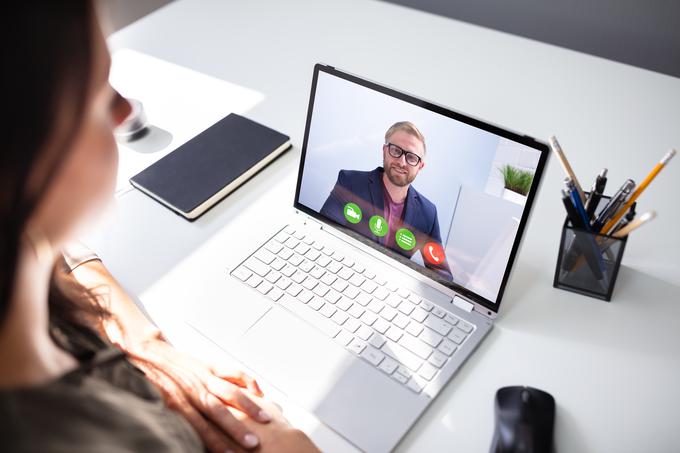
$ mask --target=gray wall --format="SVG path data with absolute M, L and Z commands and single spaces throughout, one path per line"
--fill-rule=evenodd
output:
M 386 0 L 399 4 L 560 46 L 663 73 L 680 77 L 680 0 L 574 0 L 568 1 L 538 0 Z

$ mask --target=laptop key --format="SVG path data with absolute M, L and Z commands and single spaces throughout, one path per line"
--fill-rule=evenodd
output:
M 432 310 L 432 313 L 436 316 L 440 318 L 442 318 L 446 315 L 446 311 L 440 307 L 438 306 L 434 306 Z
M 303 259 L 300 255 L 296 253 L 292 253 L 292 254 L 288 260 L 292 265 L 297 266 L 301 264 L 303 260 Z
M 299 265 L 299 268 L 305 272 L 310 272 L 313 267 L 314 267 L 313 263 L 307 260 L 303 260 Z
M 320 308 L 319 312 L 324 316 L 328 318 L 330 318 L 337 310 L 333 305 L 329 304 L 325 304 Z M 311 302 L 310 305 L 311 307 Z
M 418 323 L 412 322 L 407 325 L 405 330 L 410 334 L 414 336 L 418 336 L 424 329 L 424 327 Z
M 270 271 L 265 277 L 265 279 L 271 283 L 275 283 L 281 278 L 281 274 L 275 271 Z
M 302 286 L 307 289 L 310 290 L 314 289 L 318 284 L 318 282 L 313 278 L 309 276 L 307 276 L 305 280 L 302 282 Z
M 438 369 L 428 363 L 424 363 L 418 371 L 418 375 L 428 381 L 431 381 L 432 379 L 436 374 L 438 370 Z
M 396 315 L 397 311 L 390 307 L 386 307 L 380 312 L 380 316 L 387 320 L 388 321 L 392 321 Z
M 283 249 L 283 245 L 279 242 L 275 240 L 272 240 L 265 244 L 265 248 L 271 252 L 275 254 L 276 254 Z
M 408 378 L 399 373 L 394 373 L 390 375 L 397 381 L 402 384 L 406 384 L 408 382 Z
M 391 375 L 396 370 L 398 366 L 398 362 L 388 357 L 384 357 L 384 359 L 383 359 L 378 367 L 379 369 L 389 375 Z M 406 382 L 405 380 L 404 383 Z
M 422 324 L 434 330 L 441 335 L 445 335 L 451 330 L 451 326 L 445 321 L 437 318 L 431 315 L 429 315 Z
M 349 317 L 345 323 L 343 327 L 353 333 L 355 333 L 362 325 L 359 321 L 354 318 L 350 317 Z
M 415 306 L 410 302 L 406 301 L 402 301 L 402 303 L 397 307 L 399 311 L 400 311 L 406 315 L 409 315 L 415 308 Z
M 321 309 L 326 305 L 324 301 L 320 298 L 316 297 L 313 296 L 308 302 L 308 306 L 317 311 Z
M 384 344 L 386 340 L 383 336 L 377 333 L 374 333 L 369 339 L 369 344 L 378 349 L 380 349 Z
M 427 311 L 426 311 L 419 307 L 416 307 L 410 315 L 413 319 L 420 323 L 421 323 L 426 319 L 428 315 Z
M 404 348 L 404 347 L 391 341 L 388 341 L 382 346 L 381 351 L 399 362 L 412 371 L 417 371 L 423 361 L 418 356 Z
M 251 257 L 244 263 L 246 267 L 261 277 L 263 277 L 271 270 L 268 266 L 258 259 Z
M 300 287 L 299 285 L 292 283 L 286 290 L 287 293 L 294 297 L 298 295 L 302 291 L 302 287 Z
M 276 286 L 283 290 L 285 290 L 290 286 L 292 282 L 288 279 L 284 277 L 282 277 L 276 282 Z
M 454 327 L 450 333 L 449 332 L 448 338 L 458 345 L 460 345 L 465 338 L 466 336 L 465 332 L 464 332 L 457 327 Z
M 357 354 L 357 355 L 362 353 L 361 352 L 365 349 L 366 345 L 364 342 L 355 338 L 356 339 L 353 339 L 349 346 L 349 350 Z
M 399 312 L 393 321 L 394 324 L 401 329 L 405 329 L 410 322 L 410 319 L 406 316 Z
M 290 277 L 294 282 L 299 284 L 306 280 L 307 279 L 307 275 L 299 270 L 296 270 L 294 274 Z
M 402 337 L 401 338 L 398 343 L 403 346 L 410 351 L 417 355 L 423 359 L 427 359 L 432 353 L 433 349 L 429 346 L 423 342 L 412 336 L 407 334 Z
M 438 351 L 434 351 L 432 355 L 428 358 L 428 362 L 439 368 L 440 368 L 445 364 L 448 357 L 440 352 Z
M 396 342 L 397 341 L 403 336 L 403 331 L 402 331 L 398 328 L 395 326 L 390 326 L 390 327 L 385 334 L 385 336 L 391 340 Z
M 308 259 L 314 261 L 320 256 L 320 252 L 312 248 L 307 251 L 305 255 Z
M 336 311 L 332 316 L 331 318 L 335 323 L 339 325 L 343 325 L 349 318 L 349 316 L 345 313 L 341 311 Z
M 316 266 L 310 271 L 310 275 L 316 279 L 321 279 L 321 278 L 326 272 L 324 269 L 318 266 Z
M 365 325 L 360 325 L 359 329 L 357 330 L 356 335 L 361 339 L 365 341 L 366 341 L 370 338 L 373 333 L 373 330 L 369 327 Z
M 427 311 L 431 311 L 433 309 L 434 305 L 433 303 L 425 299 L 423 299 L 420 304 L 421 308 Z
M 336 341 L 343 346 L 347 346 L 353 339 L 354 338 L 349 332 L 342 330 L 341 330 L 335 338 Z
M 335 304 L 339 299 L 340 301 L 341 296 L 338 292 L 333 290 L 329 290 L 324 297 L 325 299 L 331 303 Z
M 251 275 L 245 283 L 254 288 L 255 288 L 263 281 L 261 278 L 256 275 Z
M 377 316 L 373 313 L 369 311 L 365 311 L 361 316 L 360 319 L 361 321 L 370 326 L 376 322 L 377 318 Z
M 261 248 L 253 255 L 257 258 L 266 264 L 270 264 L 275 260 L 276 256 L 268 250 L 264 248 Z
M 318 284 L 313 290 L 314 293 L 321 297 L 325 296 L 329 289 L 328 287 L 322 284 Z
M 354 286 L 349 285 L 343 292 L 343 294 L 347 296 L 352 299 L 353 299 L 359 295 L 360 291 Z
M 384 319 L 378 318 L 376 322 L 372 325 L 372 328 L 382 334 L 386 334 L 385 333 L 390 326 L 390 324 L 386 321 Z
M 291 277 L 297 270 L 298 269 L 294 266 L 288 263 L 280 270 L 281 273 L 287 277 Z
M 337 276 L 331 273 L 327 272 L 319 279 L 323 282 L 323 283 L 330 286 L 331 285 L 337 280 Z
M 337 279 L 332 285 L 333 289 L 334 289 L 339 292 L 343 291 L 348 287 L 348 283 L 341 279 Z
M 269 265 L 275 270 L 279 271 L 288 264 L 285 261 L 279 257 L 276 257 L 274 261 Z
M 371 346 L 366 346 L 360 354 L 362 358 L 363 358 L 373 365 L 377 367 L 385 357 L 383 353 L 376 349 Z
M 355 299 L 356 302 L 365 307 L 370 303 L 371 299 L 371 297 L 365 293 L 361 292 Z
M 413 375 L 406 385 L 407 387 L 416 393 L 420 393 L 425 386 L 427 382 L 423 380 L 423 379 L 416 375 Z
M 326 256 L 322 254 L 316 260 L 316 261 L 319 266 L 326 267 L 331 261 L 331 259 Z
M 304 303 L 308 303 L 313 297 L 313 295 L 310 291 L 303 289 L 302 289 L 300 293 L 296 296 L 300 301 Z
M 466 333 L 470 333 L 473 329 L 473 326 L 463 321 L 460 321 L 458 325 L 458 327 Z
M 341 297 L 336 303 L 336 304 L 341 310 L 346 311 L 353 305 L 352 301 L 345 297 Z
M 361 288 L 365 291 L 370 294 L 374 292 L 377 288 L 377 286 L 374 282 L 366 280 L 361 286 Z
M 282 259 L 287 260 L 293 255 L 293 253 L 290 249 L 283 247 L 278 253 L 278 254 Z
M 375 297 L 381 300 L 385 300 L 388 297 L 389 293 L 388 291 L 381 287 L 379 287 L 371 294 Z
M 444 339 L 438 349 L 447 355 L 450 356 L 454 353 L 457 348 L 457 347 L 454 343 L 447 339 Z
M 273 287 L 274 286 L 269 283 L 270 282 L 262 281 L 256 288 L 261 294 L 266 295 Z
M 267 296 L 272 299 L 272 300 L 277 301 L 282 297 L 284 293 L 278 288 L 274 287 L 268 292 Z
M 442 336 L 428 328 L 425 328 L 418 336 L 421 340 L 433 347 L 437 347 L 442 340 Z
M 231 274 L 235 277 L 244 282 L 252 275 L 252 271 L 243 266 L 241 266 L 233 270 Z
M 459 319 L 449 313 L 447 313 L 444 318 L 446 322 L 448 322 L 451 326 L 455 326 L 457 324 L 458 320 Z

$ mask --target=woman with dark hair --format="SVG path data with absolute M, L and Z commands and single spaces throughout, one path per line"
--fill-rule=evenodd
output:
M 110 58 L 91 0 L 63 2 L 17 2 L 3 14 L 3 37 L 4 145 L 0 155 L 0 443 L 2 451 L 151 451 L 155 452 L 271 450 L 282 451 L 318 451 L 303 433 L 288 426 L 275 405 L 263 399 L 257 382 L 245 374 L 207 366 L 173 349 L 110 275 L 96 255 L 67 245 L 111 199 L 116 180 L 117 152 L 112 130 L 130 113 L 130 106 L 108 83 Z

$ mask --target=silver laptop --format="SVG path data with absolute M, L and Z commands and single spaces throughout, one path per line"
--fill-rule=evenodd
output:
M 238 256 L 225 274 L 225 307 L 232 324 L 227 330 L 210 310 L 195 310 L 187 322 L 312 413 L 362 451 L 378 452 L 391 451 L 492 328 L 516 255 L 548 154 L 547 146 L 525 135 L 521 135 L 325 65 L 315 65 L 294 205 L 290 221 L 284 220 L 246 256 Z

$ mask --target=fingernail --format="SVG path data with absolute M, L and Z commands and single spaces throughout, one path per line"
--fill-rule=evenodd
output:
M 258 414 L 259 419 L 264 422 L 268 422 L 271 421 L 271 416 L 265 411 L 264 410 L 260 410 Z
M 259 439 L 254 435 L 249 433 L 244 436 L 244 446 L 251 448 L 257 446 L 259 443 Z

